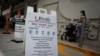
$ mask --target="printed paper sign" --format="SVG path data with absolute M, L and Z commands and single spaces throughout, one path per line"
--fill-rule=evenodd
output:
M 16 19 L 15 29 L 14 38 L 15 41 L 23 41 L 24 35 L 24 33 L 25 23 L 23 19 Z
M 35 13 L 27 13 L 26 18 L 26 37 L 25 52 L 25 56 L 58 56 L 57 39 L 57 21 L 56 16 L 52 15 L 45 14 Z

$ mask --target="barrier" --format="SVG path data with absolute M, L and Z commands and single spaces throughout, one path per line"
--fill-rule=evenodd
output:
M 12 41 L 18 43 L 22 43 L 23 41 L 24 36 L 24 32 L 25 22 L 23 16 L 21 16 L 21 13 L 19 8 L 18 13 L 15 17 L 16 19 L 15 27 L 14 38 L 14 39 L 10 41 Z

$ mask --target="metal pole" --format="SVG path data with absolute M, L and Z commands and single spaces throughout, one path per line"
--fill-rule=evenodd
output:
M 9 18 L 11 17 L 12 11 L 12 5 L 10 5 L 10 9 Z
M 2 3 L 1 1 L 0 10 L 0 17 L 2 14 Z
M 1 0 L 1 16 L 2 14 L 4 4 L 2 3 L 5 1 Z
M 84 15 L 83 20 L 81 33 L 81 36 L 80 40 L 79 47 L 82 47 L 83 43 L 83 41 L 85 30 L 85 25 L 86 23 L 85 22 L 86 20 Z
M 82 24 L 81 28 L 82 26 L 81 33 L 80 40 L 79 47 L 82 47 L 83 43 L 84 33 L 85 35 L 85 31 L 86 19 L 87 21 L 86 15 L 84 10 L 80 10 L 82 11 L 79 13 L 83 14 L 81 16 L 82 20 Z
M 28 0 L 25 0 L 25 5 L 24 16 L 24 20 L 26 17 L 27 10 Z M 23 51 L 25 54 L 25 49 L 26 37 L 25 35 L 26 31 L 24 29 L 24 37 L 23 41 L 24 39 L 23 46 L 24 47 Z
M 25 5 L 24 16 L 24 20 L 26 17 L 27 10 L 28 0 L 25 0 Z
M 100 15 L 99 17 L 98 21 L 99 20 L 98 26 L 97 37 L 97 41 L 98 39 L 100 35 L 99 36 L 100 32 Z
M 1 7 L 3 6 L 0 6 L 0 17 L 1 15 Z

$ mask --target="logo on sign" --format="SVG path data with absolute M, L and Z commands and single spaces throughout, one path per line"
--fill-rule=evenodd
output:
M 46 17 L 47 18 L 41 17 L 37 18 L 35 15 L 35 21 L 44 22 L 50 22 L 50 18 Z

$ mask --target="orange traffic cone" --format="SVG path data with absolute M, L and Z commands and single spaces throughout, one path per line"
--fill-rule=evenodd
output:
M 6 14 L 6 23 L 5 28 L 5 32 L 2 33 L 5 34 L 10 34 L 10 32 L 8 32 L 9 28 L 9 21 L 8 17 L 9 19 L 9 14 Z

